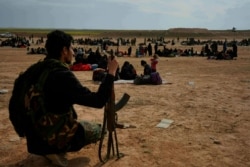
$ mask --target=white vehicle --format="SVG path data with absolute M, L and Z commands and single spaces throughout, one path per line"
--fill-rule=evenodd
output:
M 0 34 L 0 37 L 3 38 L 11 38 L 17 36 L 15 34 L 8 32 L 7 32 Z

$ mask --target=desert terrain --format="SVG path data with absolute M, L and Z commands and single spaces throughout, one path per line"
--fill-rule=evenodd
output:
M 205 57 L 193 56 L 160 57 L 157 69 L 165 83 L 161 85 L 136 85 L 129 83 L 115 84 L 115 92 L 117 101 L 122 97 L 123 93 L 127 93 L 131 96 L 126 106 L 118 112 L 118 122 L 136 126 L 137 128 L 117 129 L 119 151 L 126 156 L 119 159 L 112 158 L 104 164 L 99 161 L 98 156 L 99 143 L 89 145 L 77 153 L 68 153 L 69 167 L 96 167 L 100 166 L 107 167 L 223 167 L 250 167 L 250 50 L 250 46 L 238 46 L 238 56 L 236 60 L 209 60 Z M 46 158 L 27 153 L 25 138 L 18 138 L 8 117 L 8 104 L 12 91 L 15 78 L 30 65 L 44 58 L 44 55 L 28 55 L 26 48 L 0 47 L 0 90 L 8 90 L 0 94 L 0 167 L 53 167 Z M 103 109 L 96 109 L 83 106 L 75 105 L 78 118 L 102 123 L 103 117 Z M 194 38 L 228 40 L 250 38 L 249 34 L 224 33 L 216 32 L 212 37 L 198 32 L 186 32 L 196 34 Z M 121 66 L 125 60 L 133 64 L 139 75 L 143 70 L 140 61 L 145 60 L 149 63 L 150 56 L 135 57 L 135 51 L 138 46 L 132 46 L 132 57 L 116 57 Z M 94 91 L 98 89 L 98 85 L 91 80 L 93 71 L 73 71 L 83 85 Z M 173 120 L 168 128 L 155 127 L 162 119 Z M 169 44 L 165 46 L 184 49 L 192 46 L 183 46 L 177 43 L 174 47 Z M 143 41 L 146 36 L 140 33 L 137 37 L 138 42 Z M 105 36 L 109 35 L 115 38 L 125 34 L 112 34 L 106 33 Z M 195 45 L 194 50 L 201 52 L 202 45 Z M 128 46 L 124 46 L 119 49 L 126 51 Z M 130 33 L 127 37 L 133 37 L 134 33 Z M 181 36 L 180 40 L 185 40 L 186 36 Z M 172 40 L 174 38 L 166 36 L 166 39 Z M 38 47 L 34 43 L 32 47 Z M 219 50 L 223 50 L 220 45 Z

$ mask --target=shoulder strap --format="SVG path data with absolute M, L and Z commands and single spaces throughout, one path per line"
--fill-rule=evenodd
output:
M 39 76 L 35 76 L 36 78 L 30 86 L 31 86 L 25 100 L 26 108 L 30 108 L 30 103 L 34 95 L 35 96 L 36 96 L 39 103 L 39 106 L 43 113 L 46 113 L 46 110 L 44 105 L 43 88 L 46 81 L 50 72 L 58 70 L 67 69 L 69 68 L 64 64 L 62 63 L 58 60 L 52 59 L 47 59 L 49 60 L 40 61 L 29 68 L 31 77 L 34 77 L 35 74 Z M 26 113 L 29 115 L 33 115 L 33 111 L 31 110 Z

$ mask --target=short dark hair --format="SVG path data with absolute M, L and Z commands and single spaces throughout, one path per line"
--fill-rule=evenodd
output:
M 59 59 L 61 56 L 61 52 L 64 46 L 65 47 L 70 48 L 73 38 L 71 35 L 64 32 L 60 30 L 55 30 L 47 34 L 47 38 L 46 42 L 45 47 L 47 51 L 47 58 Z
M 141 60 L 141 64 L 142 66 L 146 64 L 147 64 L 145 60 Z

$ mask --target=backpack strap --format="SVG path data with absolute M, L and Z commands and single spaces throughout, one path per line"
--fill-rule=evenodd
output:
M 37 132 L 44 140 L 48 142 L 49 145 L 53 145 L 59 148 L 67 147 L 69 141 L 71 140 L 77 129 L 78 125 L 77 121 L 75 119 L 76 114 L 72 106 L 67 113 L 61 114 L 55 114 L 47 111 L 44 104 L 44 99 L 43 89 L 46 81 L 50 73 L 54 71 L 65 69 L 69 69 L 66 64 L 64 64 L 57 60 L 45 60 L 42 65 L 41 73 L 36 82 L 31 89 L 34 96 L 29 98 L 29 105 L 33 105 L 39 107 L 34 109 L 30 107 L 29 113 L 34 125 Z M 33 97 L 35 101 L 31 101 Z M 38 113 L 36 109 L 40 110 Z

